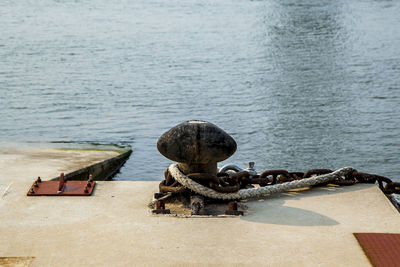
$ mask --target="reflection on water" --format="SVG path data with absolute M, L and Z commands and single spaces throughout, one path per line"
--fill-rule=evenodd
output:
M 239 0 L 161 1 L 83 1 L 60 1 L 46 0 L 35 2 L 21 0 L 0 2 L 0 122 L 0 142 L 41 141 L 75 141 L 127 143 L 133 145 L 135 151 L 117 179 L 161 179 L 163 170 L 170 163 L 156 151 L 156 140 L 165 131 L 184 120 L 197 119 L 210 121 L 230 133 L 238 143 L 238 150 L 228 161 L 244 166 L 250 161 L 256 161 L 256 169 L 282 168 L 301 170 L 318 167 L 337 168 L 350 165 L 366 172 L 373 172 L 396 178 L 399 172 L 400 125 L 400 58 L 398 52 L 400 45 L 400 3 L 393 1 L 264 0 L 260 1 Z

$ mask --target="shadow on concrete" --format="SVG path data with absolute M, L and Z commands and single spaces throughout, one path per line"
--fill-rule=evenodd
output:
M 249 207 L 244 216 L 240 216 L 242 220 L 261 223 L 282 225 L 305 226 L 327 226 L 338 225 L 339 222 L 329 217 L 316 212 L 304 209 L 284 206 L 286 200 L 299 200 L 303 198 L 314 196 L 349 192 L 364 189 L 358 185 L 348 187 L 340 187 L 336 186 L 316 187 L 309 189 L 294 190 L 287 192 L 269 196 L 262 198 L 249 201 L 245 203 L 242 203 Z
M 265 203 L 253 203 L 256 205 L 251 205 L 247 214 L 241 217 L 242 220 L 261 223 L 273 224 L 282 225 L 305 226 L 330 226 L 340 224 L 336 220 L 321 214 L 308 210 L 298 208 L 290 207 L 283 206 L 284 202 L 282 199 L 278 204 L 276 200 L 273 205 L 269 204 L 265 205 Z

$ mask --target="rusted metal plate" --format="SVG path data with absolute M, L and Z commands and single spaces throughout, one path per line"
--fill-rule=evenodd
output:
M 21 267 L 25 267 L 30 266 L 33 261 L 36 258 L 32 257 L 0 257 L 0 266 L 7 267 L 17 267 L 15 266 Z
M 354 235 L 363 249 L 370 261 L 373 266 L 400 266 L 400 234 L 376 233 L 354 233 Z
M 41 181 L 40 178 L 33 183 L 27 194 L 29 196 L 90 196 L 92 193 L 96 184 L 91 178 L 87 181 L 65 181 L 63 173 L 62 175 L 61 173 L 59 181 Z

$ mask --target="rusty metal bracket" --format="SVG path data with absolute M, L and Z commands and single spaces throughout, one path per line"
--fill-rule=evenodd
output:
M 59 181 L 41 181 L 41 178 L 39 176 L 37 179 L 32 185 L 27 193 L 27 196 L 88 196 L 92 195 L 96 182 L 93 180 L 91 174 L 87 181 L 67 181 L 64 177 L 64 173 L 61 173 Z

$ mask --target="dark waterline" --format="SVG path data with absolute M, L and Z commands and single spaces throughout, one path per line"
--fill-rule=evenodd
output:
M 161 156 L 156 149 L 157 138 L 168 129 L 185 120 L 198 119 L 210 121 L 232 135 L 238 144 L 238 150 L 227 162 L 246 167 L 248 161 L 255 161 L 257 170 L 284 168 L 292 171 L 313 168 L 336 168 L 351 166 L 363 171 L 382 174 L 400 181 L 400 1 L 267 0 L 263 1 L 235 0 L 201 1 L 142 1 L 83 1 L 25 1 L 0 2 L 0 143 L 61 141 L 128 144 L 133 146 L 133 154 L 116 179 L 125 180 L 161 180 L 164 169 L 171 163 Z

